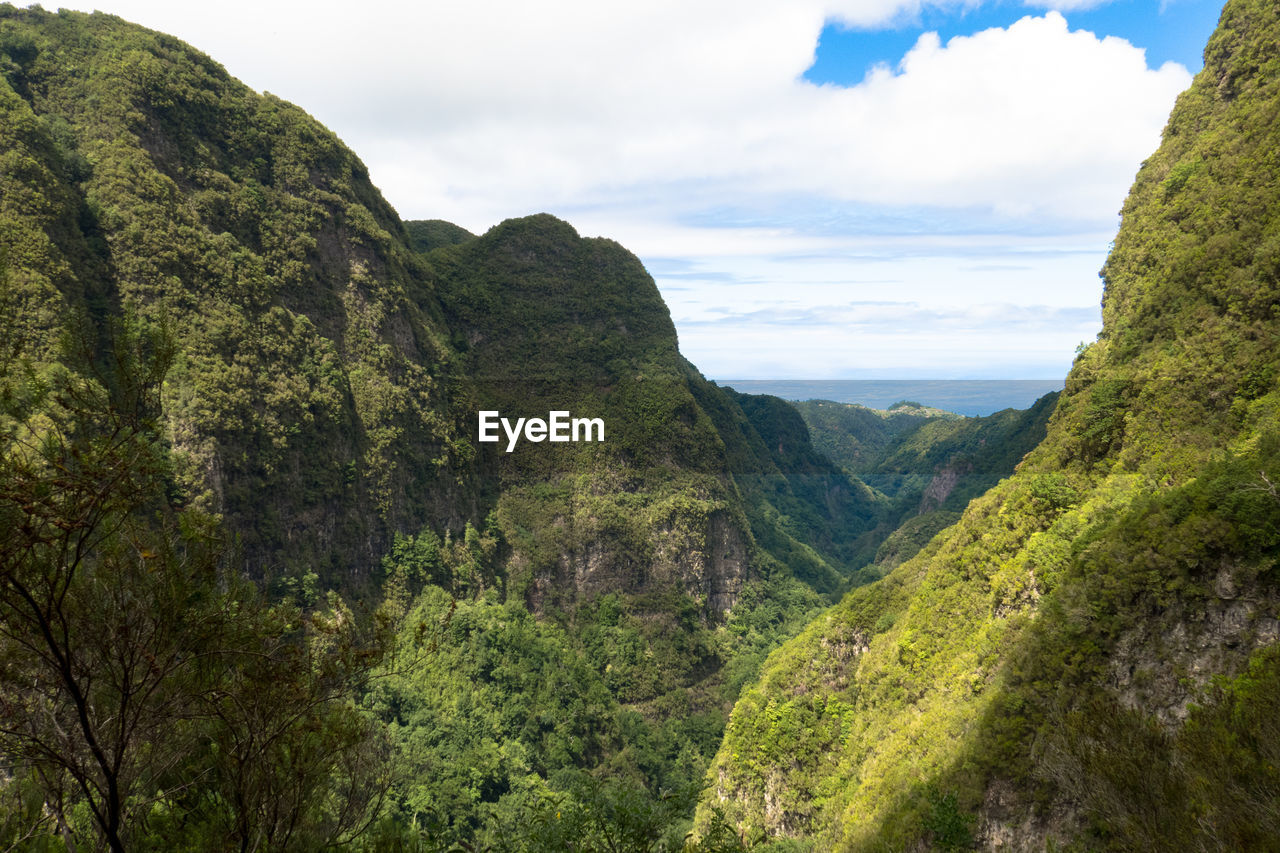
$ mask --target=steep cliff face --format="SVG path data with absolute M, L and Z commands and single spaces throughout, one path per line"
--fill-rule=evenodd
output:
M 566 411 L 566 419 L 599 419 L 600 430 L 560 444 L 521 438 L 512 445 L 503 428 L 500 441 L 476 443 L 476 463 L 493 498 L 496 520 L 514 555 L 509 582 L 539 608 L 566 605 L 610 591 L 639 595 L 674 586 L 712 613 L 723 613 L 734 601 L 748 571 L 751 541 L 733 482 L 725 475 L 724 449 L 713 424 L 693 397 L 689 383 L 700 380 L 678 353 L 675 329 L 654 283 L 637 258 L 610 240 L 581 238 L 568 224 L 545 214 L 502 223 L 481 237 L 431 252 L 427 257 L 437 272 L 445 319 L 479 408 L 512 422 Z
M 11 164 L 2 183 L 5 249 L 16 296 L 13 314 L 26 353 L 47 358 L 66 318 L 84 309 L 99 323 L 126 308 L 170 327 L 182 350 L 165 388 L 166 414 L 181 487 L 190 500 L 224 515 L 239 535 L 249 564 L 258 573 L 281 571 L 284 564 L 320 566 L 336 579 L 367 569 L 385 548 L 388 531 L 409 525 L 458 523 L 470 510 L 466 443 L 456 422 L 451 355 L 433 299 L 429 273 L 406 245 L 400 220 L 369 182 L 364 165 L 329 132 L 296 107 L 250 91 L 209 59 L 176 40 L 104 15 L 55 14 L 0 6 L 4 156 Z
M 719 432 L 706 407 L 736 413 L 736 403 L 705 382 L 679 355 L 674 327 L 651 278 L 634 256 L 609 240 L 580 238 L 569 225 L 546 215 L 503 223 L 479 238 L 440 220 L 404 225 L 370 182 L 363 164 L 340 141 L 295 106 L 249 91 L 208 58 L 176 40 L 107 16 L 0 7 L 0 131 L 5 169 L 0 185 L 0 240 L 7 270 L 3 321 L 15 348 L 33 360 L 55 359 L 64 326 L 78 316 L 84 340 L 108 334 L 112 319 L 128 312 L 169 329 L 180 351 L 164 390 L 165 419 L 176 468 L 173 488 L 186 501 L 223 516 L 255 576 L 318 573 L 327 583 L 365 584 L 396 536 L 429 530 L 462 538 L 468 525 L 501 538 L 490 567 L 535 605 L 566 605 L 610 591 L 639 595 L 678 588 L 716 619 L 735 602 L 759 552 Z M 558 409 L 605 423 L 604 442 L 489 444 L 476 440 L 478 410 L 531 419 Z M 840 585 L 839 571 L 817 557 L 824 591 Z
M 823 849 L 983 846 L 1033 850 L 1075 839 L 1090 847 L 1252 849 L 1278 836 L 1274 811 L 1260 806 L 1277 782 L 1274 710 L 1280 698 L 1276 627 L 1280 602 L 1280 387 L 1280 303 L 1275 246 L 1280 238 L 1280 179 L 1269 165 L 1280 145 L 1279 11 L 1271 2 L 1228 2 L 1201 73 L 1173 111 L 1162 145 L 1138 174 L 1105 270 L 1104 331 L 1076 360 L 1044 440 L 1011 477 L 971 504 L 960 522 L 883 580 L 855 592 L 771 658 L 759 683 L 738 702 L 704 797 L 702 821 L 717 807 L 744 829 L 816 838 Z

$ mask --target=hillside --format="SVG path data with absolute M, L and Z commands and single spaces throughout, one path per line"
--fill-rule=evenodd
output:
M 760 680 L 738 702 L 702 802 L 703 827 L 718 813 L 750 837 L 811 839 L 817 849 L 988 848 L 1037 849 L 1074 844 L 1089 849 L 1266 849 L 1280 833 L 1270 802 L 1277 783 L 1275 710 L 1280 702 L 1280 502 L 1274 486 L 1280 466 L 1277 246 L 1280 235 L 1280 185 L 1270 164 L 1280 143 L 1279 10 L 1269 2 L 1231 0 L 1205 52 L 1205 68 L 1174 107 L 1160 148 L 1141 168 L 1123 210 L 1121 227 L 1105 267 L 1104 331 L 1076 360 L 1044 439 L 1011 477 L 968 506 L 960 522 L 886 577 L 854 591 L 771 657 Z
M 110 15 L 0 9 L 0 357 L 0 515 L 5 519 L 0 599 L 6 626 L 61 620 L 65 635 L 16 633 L 0 642 L 6 707 L 81 709 L 78 718 L 30 712 L 31 732 L 0 734 L 6 761 L 23 770 L 0 794 L 18 800 L 0 839 L 63 837 L 119 850 L 130 840 L 164 849 L 187 832 L 219 849 L 228 837 L 295 850 L 341 841 L 373 819 L 385 844 L 462 843 L 507 834 L 552 803 L 583 813 L 582 833 L 611 796 L 652 813 L 643 831 L 679 838 L 733 700 L 768 652 L 850 584 L 844 539 L 874 523 L 867 493 L 814 451 L 802 423 L 780 400 L 741 400 L 706 381 L 678 353 L 674 328 L 653 281 L 632 253 L 544 214 L 507 221 L 478 236 L 443 221 L 401 223 L 353 152 L 298 108 L 243 86 L 206 55 Z M 134 702 L 127 673 L 139 648 L 167 662 L 150 700 L 200 716 L 171 747 L 113 734 L 114 763 L 98 747 L 105 736 L 84 698 L 93 687 L 103 709 Z M 478 441 L 478 412 L 532 419 L 557 409 L 604 422 L 604 442 L 505 446 Z M 235 635 L 230 662 L 189 677 L 209 615 Z M 71 777 L 38 774 L 46 717 L 62 742 L 54 752 Z M 305 755 L 307 791 L 283 794 L 289 774 L 260 778 Z M 131 635 L 131 624 L 169 625 L 190 614 L 189 633 Z M 53 497 L 64 492 L 112 508 L 101 517 Z M 46 599 L 30 595 L 27 572 L 56 586 Z M 58 471 L 91 471 L 68 488 Z M 39 607 L 74 603 L 76 618 Z M 94 609 L 113 594 L 125 603 Z
M 818 399 L 792 402 L 811 432 L 816 447 L 835 463 L 852 472 L 867 470 L 883 457 L 891 443 L 903 434 L 913 432 L 935 416 L 956 419 L 958 415 L 918 409 L 910 406 L 897 406 L 890 410 L 878 410 L 857 404 Z
M 4 249 L 15 291 L 16 346 L 35 359 L 51 358 L 62 324 L 81 311 L 99 326 L 127 309 L 168 328 L 181 343 L 181 355 L 165 380 L 164 407 L 183 500 L 223 516 L 239 537 L 246 561 L 256 576 L 293 573 L 305 566 L 333 582 L 356 580 L 378 561 L 394 529 L 459 525 L 476 511 L 462 396 L 428 272 L 408 246 L 397 215 L 369 182 L 365 166 L 328 131 L 294 106 L 242 86 L 213 61 L 177 41 L 106 16 L 21 11 L 0 6 L 0 44 L 4 83 L 0 88 L 0 141 L 8 164 L 0 194 Z
M 876 508 L 877 525 L 863 536 L 853 564 L 861 567 L 859 578 L 875 578 L 909 558 L 941 530 L 958 520 L 967 504 L 1013 472 L 1022 458 L 1043 440 L 1048 419 L 1055 408 L 1059 394 L 1051 392 L 1026 410 L 1007 409 L 987 416 L 971 417 L 901 403 L 884 412 L 857 405 L 818 400 L 791 403 L 805 420 L 815 448 L 823 452 L 849 476 L 869 489 Z
M 654 517 L 627 534 L 633 514 L 618 501 L 567 512 L 556 485 L 523 511 L 574 519 L 566 542 L 519 513 L 514 493 L 498 514 L 511 536 L 499 558 L 557 583 L 589 559 L 612 563 L 591 588 L 639 587 L 620 572 L 658 573 L 701 599 L 709 615 L 727 610 L 750 569 L 754 545 L 713 426 L 687 387 L 701 380 L 676 352 L 674 329 L 652 281 L 634 256 L 609 241 L 582 241 L 569 226 L 544 216 L 503 224 L 481 239 L 440 220 L 403 224 L 371 183 L 359 159 L 300 109 L 242 86 L 213 61 L 177 41 L 105 15 L 53 14 L 0 7 L 6 178 L 0 189 L 0 218 L 12 297 L 10 330 L 17 351 L 40 362 L 54 358 L 65 323 L 79 315 L 96 329 L 127 312 L 169 330 L 181 349 L 166 377 L 163 406 L 181 500 L 225 519 L 253 576 L 292 582 L 314 572 L 325 583 L 355 588 L 373 583 L 395 535 L 463 533 L 486 526 L 502 494 L 589 471 L 599 482 L 575 486 L 574 495 L 632 494 Z M 589 417 L 598 403 L 609 413 L 609 440 L 601 447 L 554 447 L 560 453 L 493 453 L 475 441 L 477 411 L 491 406 L 529 417 L 567 407 Z M 670 524 L 680 531 L 661 554 L 641 549 L 650 526 Z M 718 555 L 715 566 L 686 559 L 694 553 Z M 520 538 L 531 525 L 539 530 L 537 543 Z

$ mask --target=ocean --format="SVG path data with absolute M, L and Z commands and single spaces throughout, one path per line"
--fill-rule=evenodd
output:
M 968 416 L 984 416 L 1007 408 L 1026 409 L 1046 393 L 1063 390 L 1064 380 L 824 380 L 716 379 L 717 384 L 731 387 L 742 393 L 767 394 L 798 401 L 819 399 L 860 404 L 874 409 L 886 409 L 897 402 L 906 400 Z

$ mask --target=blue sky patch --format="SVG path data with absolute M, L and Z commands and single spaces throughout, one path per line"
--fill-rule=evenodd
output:
M 1045 11 L 1004 1 L 969 9 L 940 9 L 926 6 L 919 16 L 888 30 L 851 30 L 830 22 L 823 28 L 813 64 L 802 76 L 811 83 L 851 86 L 862 81 L 869 69 L 880 63 L 894 69 L 923 32 L 937 32 L 943 44 L 955 36 L 967 36 L 993 27 L 1006 28 L 1023 17 L 1043 15 Z M 1116 36 L 1146 50 L 1148 67 L 1157 68 L 1167 61 L 1178 62 L 1194 73 L 1201 69 L 1203 47 L 1216 26 L 1222 5 L 1221 0 L 1118 0 L 1089 10 L 1063 13 L 1071 30 L 1088 30 L 1100 36 Z

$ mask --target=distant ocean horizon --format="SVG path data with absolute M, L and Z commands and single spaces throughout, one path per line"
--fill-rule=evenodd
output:
M 715 379 L 718 385 L 730 387 L 742 393 L 767 394 L 795 401 L 823 400 L 858 404 L 883 411 L 899 401 L 909 401 L 969 416 L 985 416 L 1007 408 L 1026 409 L 1043 395 L 1064 389 L 1064 379 L 958 380 L 889 380 Z

